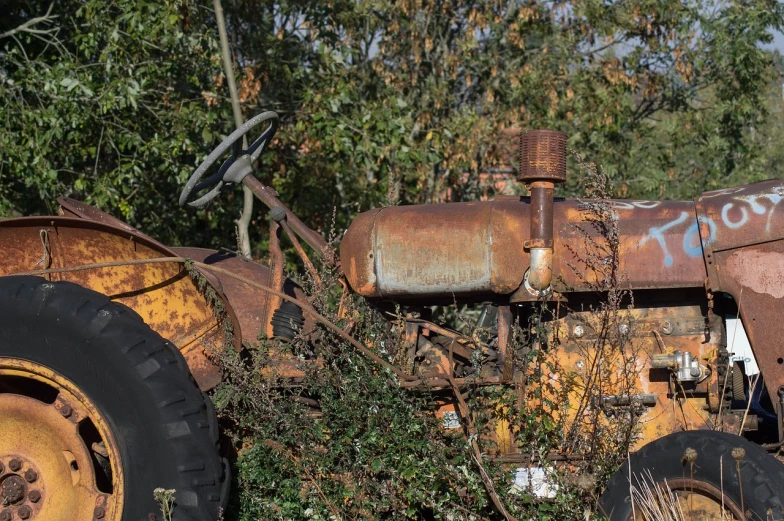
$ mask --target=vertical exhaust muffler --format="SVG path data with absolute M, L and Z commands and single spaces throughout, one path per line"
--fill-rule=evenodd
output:
M 519 180 L 525 183 L 530 191 L 530 238 L 523 246 L 530 251 L 530 266 L 525 276 L 525 284 L 529 291 L 538 296 L 549 293 L 552 276 L 553 242 L 553 208 L 555 183 L 562 183 L 566 181 L 566 135 L 562 132 L 546 130 L 531 130 L 522 134 L 520 140 L 520 159 Z

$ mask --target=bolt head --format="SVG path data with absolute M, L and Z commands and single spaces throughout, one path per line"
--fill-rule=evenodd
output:
M 0 521 L 11 521 L 13 518 L 13 514 L 10 510 L 6 510 L 1 513 L 0 514 Z
M 672 333 L 673 332 L 673 328 L 672 323 L 668 320 L 666 320 L 662 322 L 661 326 L 661 330 L 663 334 L 668 335 Z
M 98 519 L 102 519 L 105 515 L 105 508 L 103 507 L 96 507 L 94 511 L 94 517 Z
M 24 475 L 25 479 L 28 483 L 32 483 L 36 481 L 38 479 L 38 475 L 37 472 L 32 469 L 28 469 L 25 473 Z
M 31 502 L 36 503 L 41 499 L 41 495 L 40 491 L 36 490 L 32 490 L 28 495 L 28 498 Z
M 32 510 L 29 506 L 25 505 L 21 507 L 20 507 L 17 512 L 18 516 L 23 520 L 26 520 L 30 518 L 32 514 Z
M 9 467 L 11 471 L 16 472 L 20 470 L 22 466 L 22 463 L 20 459 L 14 458 L 9 463 Z
M 61 414 L 66 418 L 70 417 L 73 411 L 71 407 L 67 405 L 63 405 L 61 409 L 60 410 Z

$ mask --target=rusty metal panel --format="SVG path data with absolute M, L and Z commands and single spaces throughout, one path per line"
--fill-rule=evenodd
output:
M 360 215 L 349 229 L 341 245 L 341 261 L 350 285 L 359 294 L 366 297 L 412 298 L 477 296 L 498 295 L 500 300 L 518 288 L 530 263 L 530 254 L 522 248 L 530 233 L 529 218 L 531 205 L 528 198 L 504 199 L 486 202 L 412 206 L 377 209 Z M 694 202 L 626 201 L 609 201 L 618 219 L 623 280 L 636 289 L 702 287 L 706 276 Z M 592 251 L 606 242 L 587 205 L 579 200 L 557 200 L 554 205 L 555 237 L 553 268 L 553 287 L 558 291 L 589 291 L 601 276 L 590 268 Z M 511 301 L 533 300 L 537 298 L 520 289 Z
M 617 217 L 620 248 L 619 259 L 622 284 L 638 289 L 703 287 L 705 271 L 695 210 L 693 202 L 662 201 L 614 200 L 607 202 Z M 590 289 L 603 276 L 591 267 L 602 247 L 606 247 L 606 238 L 594 221 L 595 217 L 588 205 L 577 200 L 567 200 L 555 203 L 555 221 L 557 225 L 555 237 L 554 288 L 558 291 L 578 291 Z
M 766 387 L 776 409 L 780 411 L 779 392 L 784 386 L 784 350 L 781 339 L 784 338 L 784 322 L 781 317 L 784 297 L 784 240 L 766 243 L 713 253 L 713 264 L 720 275 L 718 289 L 731 295 L 739 306 L 741 318 L 758 364 L 763 374 Z
M 780 180 L 772 180 L 734 188 L 706 192 L 695 201 L 699 216 L 701 238 L 711 287 L 714 291 L 718 291 L 721 285 L 720 267 L 713 257 L 715 252 L 729 250 L 762 243 L 784 239 L 784 212 L 778 207 L 784 196 L 784 186 Z
M 576 410 L 591 379 L 595 377 L 595 364 L 602 363 L 602 404 L 593 404 L 611 414 L 613 410 L 621 411 L 628 405 L 617 399 L 630 395 L 655 397 L 653 402 L 639 408 L 640 418 L 639 431 L 632 448 L 635 449 L 670 433 L 688 430 L 716 428 L 717 414 L 710 412 L 706 406 L 710 400 L 716 401 L 710 378 L 696 385 L 673 384 L 667 370 L 652 368 L 652 356 L 659 353 L 671 353 L 677 350 L 689 352 L 703 364 L 711 364 L 724 340 L 721 324 L 716 324 L 708 341 L 705 335 L 705 319 L 700 305 L 678 305 L 632 309 L 621 311 L 617 322 L 629 325 L 628 342 L 624 353 L 597 342 L 598 332 L 602 328 L 601 317 L 590 311 L 573 311 L 563 318 L 553 322 L 550 329 L 551 343 L 559 347 L 548 352 L 549 366 L 555 370 L 556 381 L 569 381 L 572 386 L 568 403 L 559 413 L 565 414 L 569 424 L 585 421 L 593 417 L 576 417 Z M 630 361 L 634 361 L 637 378 L 632 381 L 627 381 Z M 684 300 L 688 302 L 690 296 L 684 295 Z
M 261 333 L 265 332 L 264 320 L 267 315 L 268 298 L 266 294 L 257 290 L 234 278 L 218 273 L 204 271 L 213 286 L 224 294 L 235 314 L 240 327 L 242 340 L 254 343 Z M 270 286 L 272 276 L 270 268 L 253 261 L 243 259 L 231 253 L 202 248 L 184 247 L 176 247 L 171 249 L 179 255 L 210 265 L 215 265 L 228 270 L 241 277 L 249 279 L 265 286 Z M 303 300 L 308 300 L 301 288 L 287 279 L 283 286 L 283 292 L 290 296 Z M 304 315 L 304 331 L 306 335 L 313 330 L 312 316 Z
M 59 210 L 59 214 L 67 217 L 77 217 L 88 220 L 106 224 L 139 234 L 142 234 L 135 228 L 107 213 L 97 208 L 77 200 L 67 197 L 62 196 L 57 198 L 57 201 L 60 206 Z M 151 241 L 157 242 L 145 235 Z
M 385 208 L 361 215 L 347 233 L 341 248 L 342 264 L 352 288 L 363 296 L 378 297 L 436 296 L 443 298 L 466 295 L 511 293 L 521 284 L 525 268 L 522 258 L 522 241 L 524 220 L 520 215 L 524 208 L 517 200 L 491 203 L 459 203 Z
M 53 273 L 47 276 L 52 280 L 64 280 L 76 283 L 104 294 L 136 311 L 152 329 L 176 345 L 184 355 L 195 378 L 201 388 L 207 389 L 217 384 L 221 377 L 220 371 L 207 354 L 211 350 L 224 344 L 224 327 L 214 315 L 211 307 L 180 263 L 118 266 L 67 273 Z M 0 253 L 4 259 L 0 266 L 0 276 L 47 268 L 64 268 L 81 265 L 114 261 L 176 256 L 174 252 L 134 231 L 88 220 L 63 217 L 32 217 L 0 221 Z
M 707 192 L 696 200 L 699 216 L 701 237 L 711 290 L 728 292 L 736 300 L 751 345 L 764 376 L 767 389 L 777 410 L 782 413 L 777 397 L 780 389 L 784 388 L 784 351 L 780 343 L 784 335 L 784 322 L 781 317 L 784 282 L 784 211 L 779 204 L 784 198 L 784 186 L 779 179 L 734 188 Z

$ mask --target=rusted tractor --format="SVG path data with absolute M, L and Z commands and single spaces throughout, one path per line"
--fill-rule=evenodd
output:
M 579 376 L 589 365 L 603 364 L 611 378 L 597 401 L 586 405 L 608 412 L 636 409 L 643 426 L 630 459 L 614 476 L 600 501 L 610 520 L 633 519 L 628 476 L 647 470 L 654 481 L 695 498 L 706 519 L 726 514 L 738 519 L 781 519 L 784 515 L 784 466 L 775 458 L 784 443 L 784 319 L 784 211 L 780 208 L 784 187 L 778 180 L 704 193 L 693 201 L 606 201 L 617 224 L 618 271 L 624 288 L 634 291 L 634 309 L 621 309 L 618 333 L 635 340 L 637 380 L 622 388 L 612 377 L 616 360 L 584 347 L 599 334 L 589 310 L 600 298 L 595 273 L 581 252 L 581 244 L 605 242 L 591 218 L 591 201 L 553 198 L 554 185 L 566 180 L 565 137 L 557 132 L 531 131 L 521 137 L 520 180 L 528 184 L 531 197 L 501 197 L 491 201 L 382 208 L 361 213 L 342 237 L 339 259 L 331 254 L 326 241 L 285 208 L 274 191 L 252 176 L 253 164 L 276 133 L 277 115 L 264 112 L 230 135 L 200 166 L 181 194 L 180 205 L 203 206 L 228 186 L 244 183 L 271 211 L 270 267 L 217 251 L 168 247 L 89 205 L 61 197 L 59 215 L 0 220 L 0 519 L 141 521 L 157 510 L 152 488 L 176 489 L 175 520 L 215 520 L 227 500 L 231 469 L 218 453 L 218 421 L 206 393 L 221 380 L 221 372 L 205 352 L 211 346 L 242 348 L 242 339 L 255 340 L 259 334 L 287 339 L 319 322 L 396 375 L 401 387 L 443 389 L 488 385 L 517 386 L 527 369 L 514 356 L 511 337 L 541 305 L 552 311 L 546 328 L 552 355 L 564 369 Z M 318 315 L 297 286 L 284 277 L 280 238 L 284 232 L 311 269 L 302 241 L 326 262 L 342 270 L 347 287 L 381 309 L 394 303 L 407 311 L 396 316 L 409 348 L 407 369 L 396 367 Z M 426 307 L 451 302 L 482 303 L 495 317 L 484 340 L 469 338 L 427 319 Z M 523 452 L 498 429 L 501 462 L 525 467 Z M 458 421 L 464 413 L 458 400 L 445 400 L 437 414 Z M 247 150 L 241 150 L 242 136 L 260 124 L 266 128 Z M 230 156 L 207 180 L 201 180 L 226 152 Z M 695 468 L 687 453 L 692 447 L 702 455 Z M 193 270 L 207 282 L 206 292 L 193 281 Z M 478 374 L 469 361 L 483 358 Z M 577 456 L 552 454 L 553 461 Z

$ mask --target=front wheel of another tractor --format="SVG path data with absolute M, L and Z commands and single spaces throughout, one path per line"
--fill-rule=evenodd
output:
M 226 500 L 229 480 L 228 468 L 218 455 L 216 416 L 207 398 L 196 386 L 178 349 L 149 328 L 136 313 L 98 293 L 68 282 L 51 282 L 35 277 L 0 277 L 0 521 L 142 521 L 169 519 L 177 521 L 216 520 Z M 174 491 L 167 493 L 154 497 L 156 488 Z
M 760 447 L 738 436 L 716 431 L 689 431 L 670 434 L 648 444 L 632 455 L 612 477 L 599 502 L 601 512 L 611 521 L 632 521 L 654 519 L 684 519 L 692 521 L 724 520 L 743 521 L 747 519 L 764 521 L 784 518 L 784 465 Z M 651 513 L 649 505 L 662 512 L 677 511 L 679 515 Z M 641 493 L 632 493 L 632 487 Z

